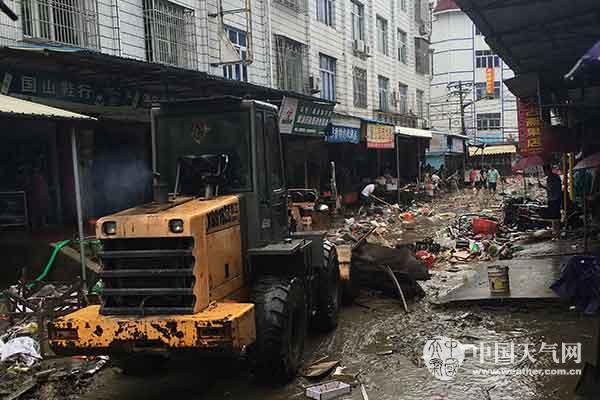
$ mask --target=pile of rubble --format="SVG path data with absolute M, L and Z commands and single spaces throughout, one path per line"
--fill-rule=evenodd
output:
M 76 357 L 70 358 L 56 357 L 48 347 L 47 342 L 48 335 L 46 324 L 48 320 L 71 312 L 81 307 L 84 303 L 79 282 L 72 284 L 54 284 L 38 282 L 30 282 L 12 286 L 3 292 L 0 305 L 0 394 L 5 399 L 17 399 L 31 392 L 43 383 L 55 383 L 55 387 L 61 391 L 71 390 L 84 380 L 102 368 L 108 361 L 108 357 Z M 67 380 L 70 384 L 64 385 Z M 55 393 L 49 397 L 54 397 Z

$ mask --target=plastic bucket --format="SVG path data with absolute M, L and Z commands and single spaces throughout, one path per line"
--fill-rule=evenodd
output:
M 472 221 L 473 232 L 476 234 L 488 234 L 492 235 L 496 233 L 497 229 L 497 222 L 491 220 L 480 218 L 474 218 Z
M 488 277 L 490 292 L 493 294 L 506 294 L 510 292 L 509 271 L 508 266 L 503 266 L 495 265 L 488 267 Z

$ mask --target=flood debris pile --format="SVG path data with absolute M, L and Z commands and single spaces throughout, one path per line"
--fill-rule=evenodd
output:
M 44 390 L 52 387 L 52 394 L 45 397 L 56 398 L 65 393 L 74 391 L 82 381 L 96 372 L 108 362 L 108 357 L 89 357 L 57 358 L 48 347 L 47 342 L 48 334 L 46 322 L 51 319 L 74 311 L 84 305 L 79 281 L 73 284 L 32 282 L 13 285 L 2 293 L 0 325 L 0 394 L 4 399 L 37 398 L 33 393 L 44 383 L 50 383 Z

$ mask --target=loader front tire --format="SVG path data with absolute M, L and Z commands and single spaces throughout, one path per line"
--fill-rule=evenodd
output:
M 300 279 L 269 276 L 259 277 L 252 290 L 251 300 L 255 305 L 256 331 L 256 340 L 249 352 L 256 376 L 259 380 L 283 383 L 290 381 L 296 374 L 301 365 L 307 328 L 307 311 L 304 287 Z
M 317 296 L 317 308 L 316 313 L 313 318 L 312 324 L 315 329 L 326 332 L 335 329 L 337 326 L 339 309 L 342 301 L 342 291 L 340 283 L 340 274 L 339 265 L 336 248 L 331 242 L 325 240 L 323 244 L 324 254 L 324 267 L 319 274 L 319 290 Z

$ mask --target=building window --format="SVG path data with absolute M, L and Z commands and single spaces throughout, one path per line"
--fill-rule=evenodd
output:
M 420 90 L 417 89 L 416 94 L 416 105 L 417 117 L 420 118 L 424 118 L 424 91 Z
M 26 37 L 45 40 L 79 47 L 97 49 L 99 48 L 98 19 L 97 4 L 95 0 L 23 0 L 21 5 L 23 34 Z
M 248 81 L 247 65 L 242 62 L 246 59 L 247 49 L 247 43 L 246 41 L 247 37 L 246 32 L 230 27 L 226 26 L 225 31 L 229 39 L 238 51 L 240 55 L 241 62 L 239 64 L 227 65 L 223 66 L 223 76 L 228 79 L 243 81 Z
M 192 69 L 197 69 L 197 58 L 195 32 L 195 20 L 194 11 L 164 0 L 144 0 L 145 47 L 148 61 Z
M 334 26 L 334 22 L 335 6 L 334 0 L 317 0 L 317 20 L 329 26 Z
M 367 89 L 367 70 L 357 67 L 353 67 L 353 86 L 354 102 L 354 106 L 360 108 L 368 108 Z
M 301 93 L 305 92 L 304 82 L 307 81 L 304 75 L 307 70 L 305 65 L 306 59 L 306 53 L 305 46 L 300 43 L 283 36 L 275 35 L 276 62 L 277 66 L 277 84 L 279 89 L 295 91 Z
M 378 88 L 379 106 L 379 110 L 385 112 L 389 111 L 389 79 L 382 76 L 378 76 Z
M 494 92 L 492 96 L 488 96 L 487 91 L 487 83 L 483 82 L 476 83 L 475 87 L 476 95 L 476 100 L 480 100 L 485 98 L 489 98 L 496 99 L 500 98 L 500 83 L 501 82 L 498 81 L 494 82 Z
M 491 50 L 476 50 L 476 68 L 500 67 L 500 61 L 499 56 L 494 54 Z
M 398 112 L 401 114 L 408 114 L 408 86 L 401 83 L 399 83 L 398 88 Z
M 352 36 L 353 40 L 364 40 L 365 35 L 364 14 L 364 5 L 356 1 L 352 1 L 352 8 L 351 12 L 352 20 Z
M 430 54 L 429 43 L 426 39 L 420 38 L 415 38 L 415 67 L 417 73 L 425 75 L 429 75 L 431 71 L 431 59 Z
M 400 6 L 402 11 L 406 12 L 407 10 L 407 0 L 400 0 Z
M 296 11 L 299 11 L 305 8 L 304 5 L 306 4 L 301 0 L 274 0 L 274 2 L 281 4 L 287 7 Z
M 376 20 L 377 42 L 377 47 L 379 52 L 385 55 L 388 55 L 388 25 L 387 20 L 377 15 Z
M 321 98 L 332 101 L 335 101 L 336 98 L 335 94 L 336 84 L 336 59 L 322 54 L 321 53 L 319 58 L 320 66 L 321 90 Z
M 501 113 L 482 113 L 477 115 L 477 130 L 482 131 L 489 130 L 500 129 L 501 125 Z
M 397 33 L 398 37 L 397 39 L 398 47 L 398 60 L 405 64 L 408 64 L 408 44 L 407 33 L 399 29 L 398 29 Z

